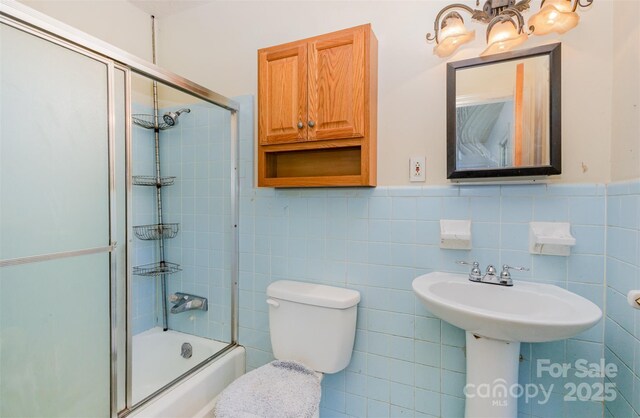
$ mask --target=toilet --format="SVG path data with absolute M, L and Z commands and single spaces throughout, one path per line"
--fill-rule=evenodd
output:
M 260 417 L 264 418 L 305 417 L 319 417 L 320 385 L 323 373 L 336 373 L 346 368 L 350 361 L 355 340 L 357 305 L 360 300 L 360 293 L 354 290 L 316 284 L 282 280 L 270 284 L 267 289 L 270 334 L 273 353 L 276 360 L 242 376 L 235 381 L 220 394 L 213 415 L 220 418 L 237 417 Z

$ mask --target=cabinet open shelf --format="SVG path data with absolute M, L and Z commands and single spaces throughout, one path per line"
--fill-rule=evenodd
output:
M 344 176 L 359 176 L 361 173 L 361 164 L 360 147 L 348 147 L 344 148 L 316 149 L 292 151 L 270 152 L 266 152 L 266 178 L 301 177 Z
M 296 150 L 264 151 L 264 174 L 261 185 L 275 187 L 292 187 L 371 186 L 368 175 L 364 174 L 361 153 L 361 147 L 357 146 L 346 147 Z

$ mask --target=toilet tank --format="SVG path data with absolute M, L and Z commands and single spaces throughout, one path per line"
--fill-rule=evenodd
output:
M 276 281 L 269 285 L 267 289 L 271 343 L 275 359 L 299 361 L 317 372 L 335 373 L 346 368 L 350 361 L 354 344 L 358 303 L 360 299 L 359 291 L 329 286 L 291 281 Z

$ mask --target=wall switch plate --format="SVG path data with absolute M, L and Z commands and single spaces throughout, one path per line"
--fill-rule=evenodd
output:
M 410 173 L 409 178 L 410 182 L 423 182 L 426 180 L 426 176 L 425 172 L 426 168 L 426 156 L 411 156 L 410 159 Z

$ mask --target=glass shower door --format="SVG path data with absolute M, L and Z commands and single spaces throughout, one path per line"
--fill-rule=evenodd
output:
M 110 201 L 108 64 L 2 23 L 0 30 L 0 95 L 0 301 L 0 416 L 93 416 L 110 416 L 110 274 L 112 265 L 111 244 Z
M 132 187 L 131 198 L 133 235 L 130 242 L 132 271 L 130 336 L 132 349 L 130 373 L 133 405 L 143 402 L 229 347 L 232 342 L 232 295 L 235 248 L 233 207 L 235 196 L 232 192 L 236 166 L 231 137 L 231 111 L 160 82 L 154 96 L 153 79 L 131 72 L 132 111 L 131 160 Z M 193 349 L 191 357 L 181 357 L 182 343 L 192 344 Z M 186 305 L 185 297 L 207 302 L 197 305 Z M 159 123 L 154 122 L 157 108 Z

